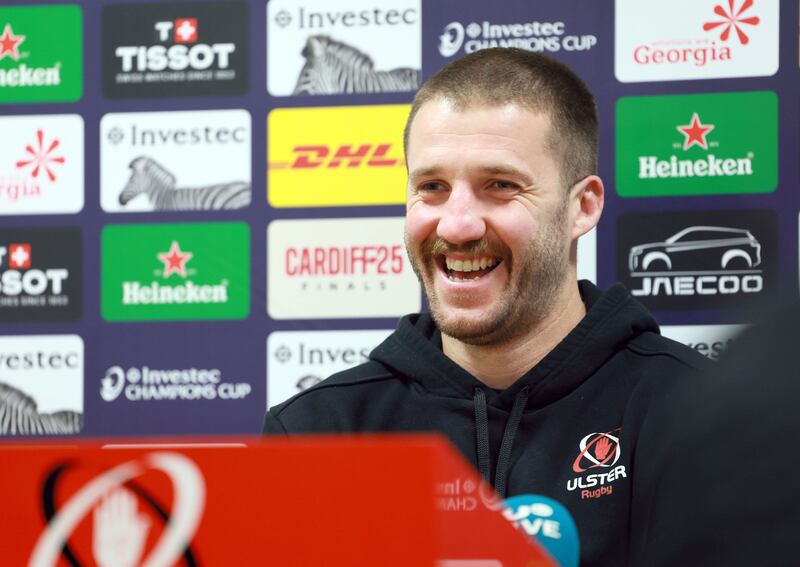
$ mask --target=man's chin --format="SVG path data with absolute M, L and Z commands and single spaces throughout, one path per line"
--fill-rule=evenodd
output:
M 442 333 L 454 339 L 468 344 L 483 345 L 493 342 L 503 324 L 503 318 L 486 315 L 444 314 L 439 310 L 432 310 L 432 316 L 437 326 Z

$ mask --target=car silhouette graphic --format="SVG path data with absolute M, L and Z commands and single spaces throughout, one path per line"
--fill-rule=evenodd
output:
M 761 246 L 757 239 L 746 229 L 707 226 L 693 226 L 684 229 L 663 241 L 637 245 L 632 247 L 629 254 L 629 271 L 687 270 L 746 269 L 758 266 L 761 261 Z

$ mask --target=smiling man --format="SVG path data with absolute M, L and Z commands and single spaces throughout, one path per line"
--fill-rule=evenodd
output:
M 603 292 L 589 282 L 576 280 L 577 240 L 596 225 L 603 209 L 604 186 L 597 174 L 598 122 L 594 99 L 582 81 L 565 66 L 545 56 L 514 49 L 488 49 L 450 63 L 427 82 L 415 97 L 405 134 L 408 171 L 406 242 L 409 257 L 424 289 L 430 312 L 403 317 L 394 333 L 370 354 L 369 362 L 333 376 L 268 412 L 263 430 L 268 433 L 436 431 L 446 434 L 503 498 L 522 495 L 554 500 L 574 519 L 579 532 L 581 565 L 616 566 L 626 563 L 630 508 L 637 495 L 635 454 L 639 443 L 660 443 L 662 433 L 647 426 L 650 400 L 667 397 L 681 377 L 705 366 L 706 360 L 689 348 L 661 337 L 655 319 L 618 284 Z

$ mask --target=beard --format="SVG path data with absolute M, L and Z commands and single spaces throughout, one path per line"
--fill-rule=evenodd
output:
M 485 240 L 475 241 L 460 245 L 454 245 L 438 237 L 427 239 L 416 252 L 406 243 L 407 251 L 413 268 L 423 288 L 432 318 L 441 332 L 464 343 L 475 345 L 501 344 L 524 334 L 547 318 L 555 306 L 555 300 L 561 289 L 568 269 L 569 255 L 566 245 L 565 224 L 567 199 L 549 222 L 541 226 L 535 238 L 530 241 L 520 257 L 512 261 L 511 251 L 506 245 Z M 508 279 L 500 297 L 495 299 L 477 318 L 453 316 L 442 304 L 435 289 L 434 280 L 438 269 L 436 258 L 445 253 L 459 253 L 478 256 L 490 255 L 502 258 L 508 274 Z

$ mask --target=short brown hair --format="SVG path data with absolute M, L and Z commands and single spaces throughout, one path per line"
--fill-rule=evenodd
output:
M 447 64 L 425 83 L 416 94 L 404 132 L 404 147 L 407 152 L 411 125 L 419 109 L 426 103 L 435 99 L 449 101 L 458 110 L 484 106 L 494 107 L 512 103 L 536 112 L 546 112 L 550 117 L 551 129 L 547 136 L 546 146 L 561 163 L 561 180 L 568 187 L 587 176 L 597 173 L 599 134 L 599 123 L 594 97 L 581 79 L 565 65 L 547 56 L 514 48 L 492 48 L 473 53 Z

